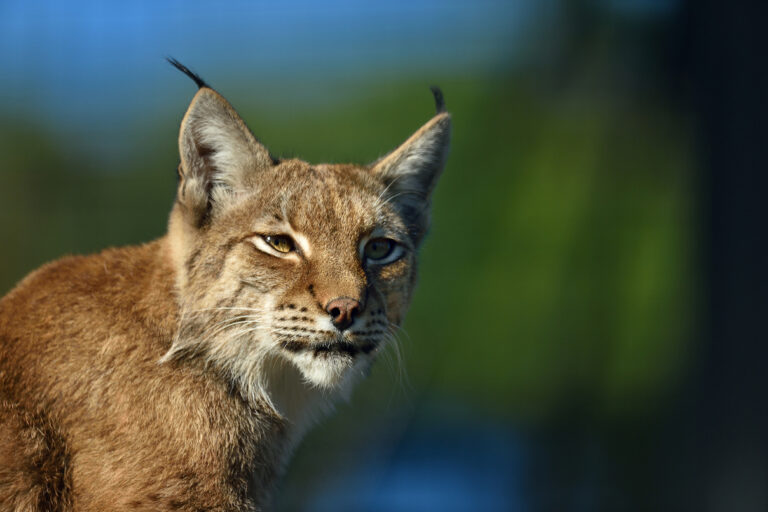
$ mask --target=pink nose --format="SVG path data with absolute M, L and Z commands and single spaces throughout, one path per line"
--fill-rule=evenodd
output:
M 354 317 L 360 313 L 361 309 L 361 305 L 359 301 L 346 297 L 340 297 L 329 301 L 325 308 L 332 318 L 332 322 L 337 329 L 342 330 L 346 329 L 351 326 L 354 321 Z

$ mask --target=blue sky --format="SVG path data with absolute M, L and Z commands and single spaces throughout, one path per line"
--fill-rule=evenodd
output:
M 515 66 L 531 41 L 558 37 L 555 22 L 561 0 L 391 0 L 384 2 L 343 0 L 223 1 L 219 2 L 187 1 L 4 0 L 0 1 L 0 121 L 20 117 L 34 120 L 40 125 L 72 131 L 82 129 L 79 139 L 90 137 L 88 130 L 99 130 L 93 141 L 117 139 L 121 129 L 140 120 L 142 112 L 178 112 L 184 105 L 170 104 L 167 99 L 191 94 L 190 84 L 164 61 L 165 56 L 176 57 L 226 94 L 247 86 L 275 101 L 328 101 L 346 96 L 354 85 L 371 78 L 395 81 L 400 77 L 415 77 L 431 81 L 444 76 L 464 76 L 501 71 Z M 638 14 L 665 12 L 679 0 L 601 0 L 616 10 Z
M 425 0 L 376 2 L 330 1 L 228 2 L 172 1 L 98 2 L 89 0 L 43 1 L 6 0 L 0 4 L 0 65 L 4 82 L 0 97 L 0 110 L 32 105 L 57 115 L 86 119 L 91 115 L 115 114 L 121 108 L 115 98 L 124 92 L 150 94 L 165 83 L 177 82 L 162 57 L 172 55 L 200 72 L 215 85 L 225 76 L 237 76 L 238 80 L 260 84 L 298 82 L 308 77 L 325 77 L 334 82 L 373 73 L 467 73 L 492 70 L 511 63 L 518 40 L 535 15 L 532 1 L 476 0 Z

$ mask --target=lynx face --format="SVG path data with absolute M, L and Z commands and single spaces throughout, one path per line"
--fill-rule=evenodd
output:
M 298 160 L 276 161 L 251 133 L 233 109 L 218 93 L 203 85 L 192 102 L 181 127 L 178 198 L 169 222 L 182 312 L 179 334 L 163 361 L 202 356 L 234 379 L 254 399 L 295 370 L 309 386 L 336 390 L 365 370 L 390 337 L 393 329 L 403 319 L 415 281 L 416 251 L 427 227 L 430 194 L 444 163 L 450 130 L 450 119 L 437 92 L 438 114 L 394 152 L 370 166 L 311 164 Z

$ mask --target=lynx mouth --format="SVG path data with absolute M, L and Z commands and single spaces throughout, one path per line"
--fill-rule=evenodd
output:
M 369 341 L 352 342 L 342 338 L 335 338 L 330 340 L 319 342 L 309 342 L 287 339 L 280 341 L 280 346 L 287 351 L 295 353 L 303 353 L 312 352 L 316 355 L 329 354 L 347 355 L 353 357 L 359 354 L 369 354 L 377 347 L 377 343 Z

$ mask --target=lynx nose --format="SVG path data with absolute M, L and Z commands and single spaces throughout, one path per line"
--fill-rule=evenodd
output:
M 347 329 L 354 321 L 354 317 L 359 314 L 361 310 L 361 306 L 360 302 L 354 299 L 346 297 L 339 297 L 328 302 L 326 306 L 326 310 L 332 318 L 332 322 L 337 329 L 342 330 Z

